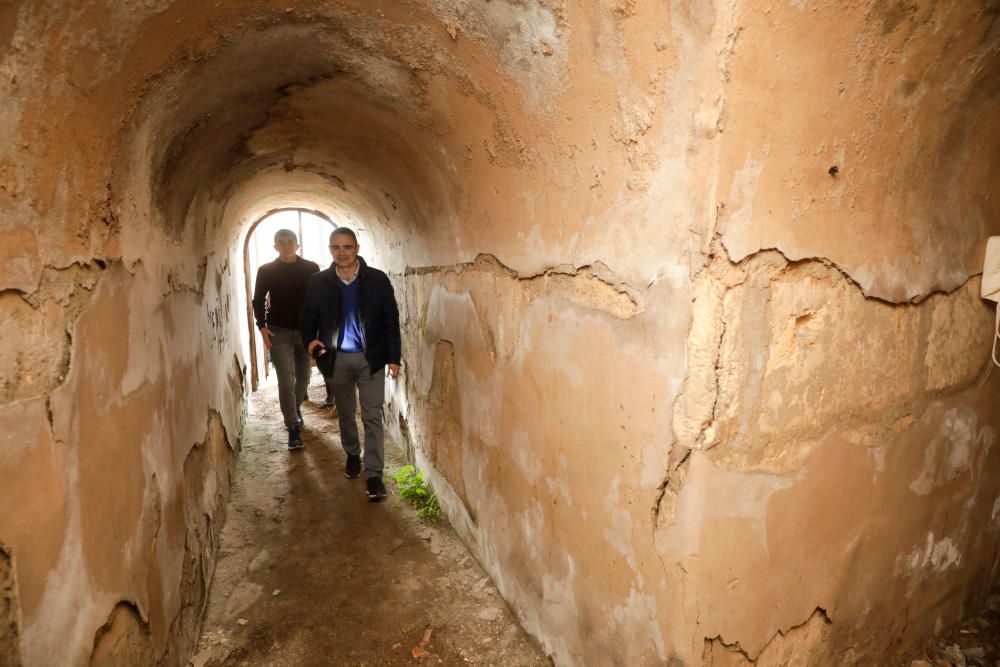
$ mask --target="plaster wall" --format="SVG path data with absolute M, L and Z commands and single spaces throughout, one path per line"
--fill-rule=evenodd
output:
M 2 432 L 0 460 L 0 529 L 16 575 L 19 630 L 14 653 L 27 665 L 183 663 L 193 648 L 214 564 L 234 449 L 241 429 L 243 392 L 242 361 L 227 344 L 237 333 L 228 257 L 208 252 L 212 231 L 198 230 L 150 204 L 149 184 L 138 179 L 149 157 L 135 147 L 128 121 L 130 94 L 112 50 L 119 37 L 100 8 L 20 3 L 5 6 L 3 20 L 3 105 L 0 210 L 4 248 L 3 317 L 4 326 Z M 129 31 L 122 7 L 110 15 Z
M 397 440 L 431 473 L 445 510 L 527 627 L 560 664 L 869 664 L 889 661 L 936 626 L 951 622 L 995 580 L 997 545 L 996 379 L 988 370 L 991 312 L 977 297 L 983 238 L 997 231 L 998 44 L 997 8 L 989 2 L 810 3 L 601 1 L 221 2 L 22 2 L 0 8 L 0 214 L 4 336 L 0 479 L 0 539 L 15 566 L 17 618 L 0 626 L 27 664 L 186 660 L 197 629 L 241 423 L 246 329 L 241 252 L 248 225 L 276 206 L 310 206 L 364 230 L 362 255 L 392 275 L 403 315 L 405 374 L 391 386 L 386 415 Z

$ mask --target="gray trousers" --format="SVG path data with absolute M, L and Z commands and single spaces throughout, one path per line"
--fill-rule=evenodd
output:
M 332 373 L 329 375 L 322 374 L 322 371 L 321 371 L 324 381 L 326 392 L 326 400 L 330 402 L 334 402 L 333 379 Z
M 362 422 L 364 427 L 364 465 L 366 478 L 381 477 L 384 465 L 384 437 L 382 411 L 385 381 L 384 368 L 373 374 L 363 352 L 353 353 L 337 352 L 331 382 L 338 415 L 342 445 L 347 455 L 360 455 L 361 447 L 356 419 L 357 396 L 360 396 Z
M 279 401 L 286 428 L 291 429 L 297 425 L 298 410 L 307 390 L 311 372 L 310 358 L 303 344 L 299 330 L 275 327 L 269 327 L 272 332 L 270 357 L 275 368 L 278 382 Z

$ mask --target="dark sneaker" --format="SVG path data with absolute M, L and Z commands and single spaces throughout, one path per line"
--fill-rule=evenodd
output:
M 334 406 L 334 402 L 333 399 L 328 397 L 320 406 L 321 408 L 326 409 L 330 408 Z
M 297 417 L 296 419 L 297 425 L 300 429 L 304 425 L 304 421 L 300 409 L 297 409 Z
M 300 432 L 298 427 L 288 429 L 288 450 L 294 450 L 299 449 L 304 447 L 304 443 L 301 437 Z
M 367 494 L 370 502 L 377 502 L 385 499 L 387 494 L 386 489 L 382 481 L 381 477 L 371 477 L 367 479 Z
M 361 472 L 361 458 L 357 455 L 347 455 L 347 460 L 344 473 L 347 478 L 355 479 L 359 477 Z

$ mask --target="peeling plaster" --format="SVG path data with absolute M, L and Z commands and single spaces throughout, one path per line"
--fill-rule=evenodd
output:
M 610 526 L 603 531 L 605 537 L 611 545 L 615 549 L 624 556 L 630 568 L 640 577 L 642 576 L 638 571 L 634 552 L 631 546 L 632 534 L 631 516 L 628 511 L 621 509 L 621 496 L 619 490 L 621 482 L 620 476 L 616 476 L 613 480 L 605 504 L 605 509 L 611 517 Z
M 683 521 L 658 527 L 655 537 L 660 542 L 682 550 L 687 556 L 696 556 L 701 549 L 701 534 L 697 532 L 701 523 L 712 520 L 739 519 L 748 523 L 766 555 L 768 547 L 766 521 L 768 504 L 773 494 L 792 486 L 796 480 L 767 473 L 752 473 L 716 468 L 709 458 L 697 452 L 693 452 L 686 470 L 686 481 L 678 494 L 675 517 L 683 517 Z M 711 502 L 706 502 L 707 497 L 711 497 Z
M 939 574 L 950 568 L 958 567 L 961 563 L 962 555 L 951 538 L 946 536 L 936 541 L 933 532 L 927 534 L 926 544 L 922 547 L 918 547 L 908 554 L 901 554 L 897 560 L 896 569 L 897 576 L 904 575 Z
M 996 433 L 989 425 L 978 428 L 978 416 L 973 410 L 966 408 L 955 408 L 946 412 L 939 428 L 925 452 L 924 466 L 919 477 L 909 485 L 913 492 L 922 495 L 928 495 L 936 488 L 955 481 L 961 474 L 972 469 L 975 464 L 986 456 L 996 439 Z
M 392 426 L 436 485 L 446 512 L 529 629 L 560 664 L 589 664 L 596 655 L 634 664 L 755 659 L 760 664 L 884 663 L 921 633 L 953 620 L 990 577 L 997 536 L 973 527 L 995 521 L 995 378 L 987 371 L 992 315 L 977 297 L 982 238 L 996 231 L 996 18 L 974 1 L 933 5 L 912 16 L 868 0 L 849 7 L 671 2 L 326 3 L 302 12 L 268 0 L 59 5 L 44 11 L 24 1 L 4 10 L 11 56 L 0 64 L 0 261 L 6 267 L 0 318 L 7 332 L 1 412 L 12 445 L 0 452 L 0 498 L 31 480 L 62 501 L 22 506 L 26 517 L 0 516 L 0 538 L 18 557 L 25 654 L 30 660 L 133 648 L 180 662 L 187 658 L 203 591 L 176 582 L 209 580 L 216 541 L 204 534 L 196 558 L 183 555 L 195 508 L 217 529 L 243 413 L 239 249 L 246 224 L 291 198 L 363 229 L 373 263 L 392 273 L 403 313 L 405 375 L 391 386 Z M 104 456 L 116 461 L 112 487 L 135 501 L 107 508 L 127 577 L 158 581 L 161 592 L 113 580 L 91 539 L 109 526 L 94 519 Z M 915 576 L 876 577 L 915 556 L 919 567 L 945 568 L 914 589 Z M 138 548 L 153 542 L 158 552 L 146 563 Z
M 818 607 L 805 621 L 777 631 L 769 640 L 759 653 L 751 654 L 737 643 L 728 643 L 721 637 L 705 638 L 704 663 L 711 665 L 724 660 L 721 655 L 717 655 L 715 651 L 720 648 L 736 657 L 737 662 L 727 661 L 723 664 L 742 665 L 754 665 L 758 667 L 775 667 L 788 664 L 790 660 L 800 661 L 804 664 L 815 664 L 820 655 L 818 648 L 828 632 L 832 621 L 824 609 Z

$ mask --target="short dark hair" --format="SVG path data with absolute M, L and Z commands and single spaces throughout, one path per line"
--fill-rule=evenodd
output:
M 275 244 L 279 238 L 284 237 L 290 237 L 294 239 L 297 244 L 297 236 L 293 230 L 287 229 L 280 229 L 275 232 L 274 238 Z
M 345 227 L 338 227 L 331 233 L 330 238 L 330 242 L 332 243 L 334 236 L 341 235 L 346 235 L 350 236 L 353 240 L 355 245 L 358 245 L 358 241 L 357 237 L 355 233 L 351 228 Z

